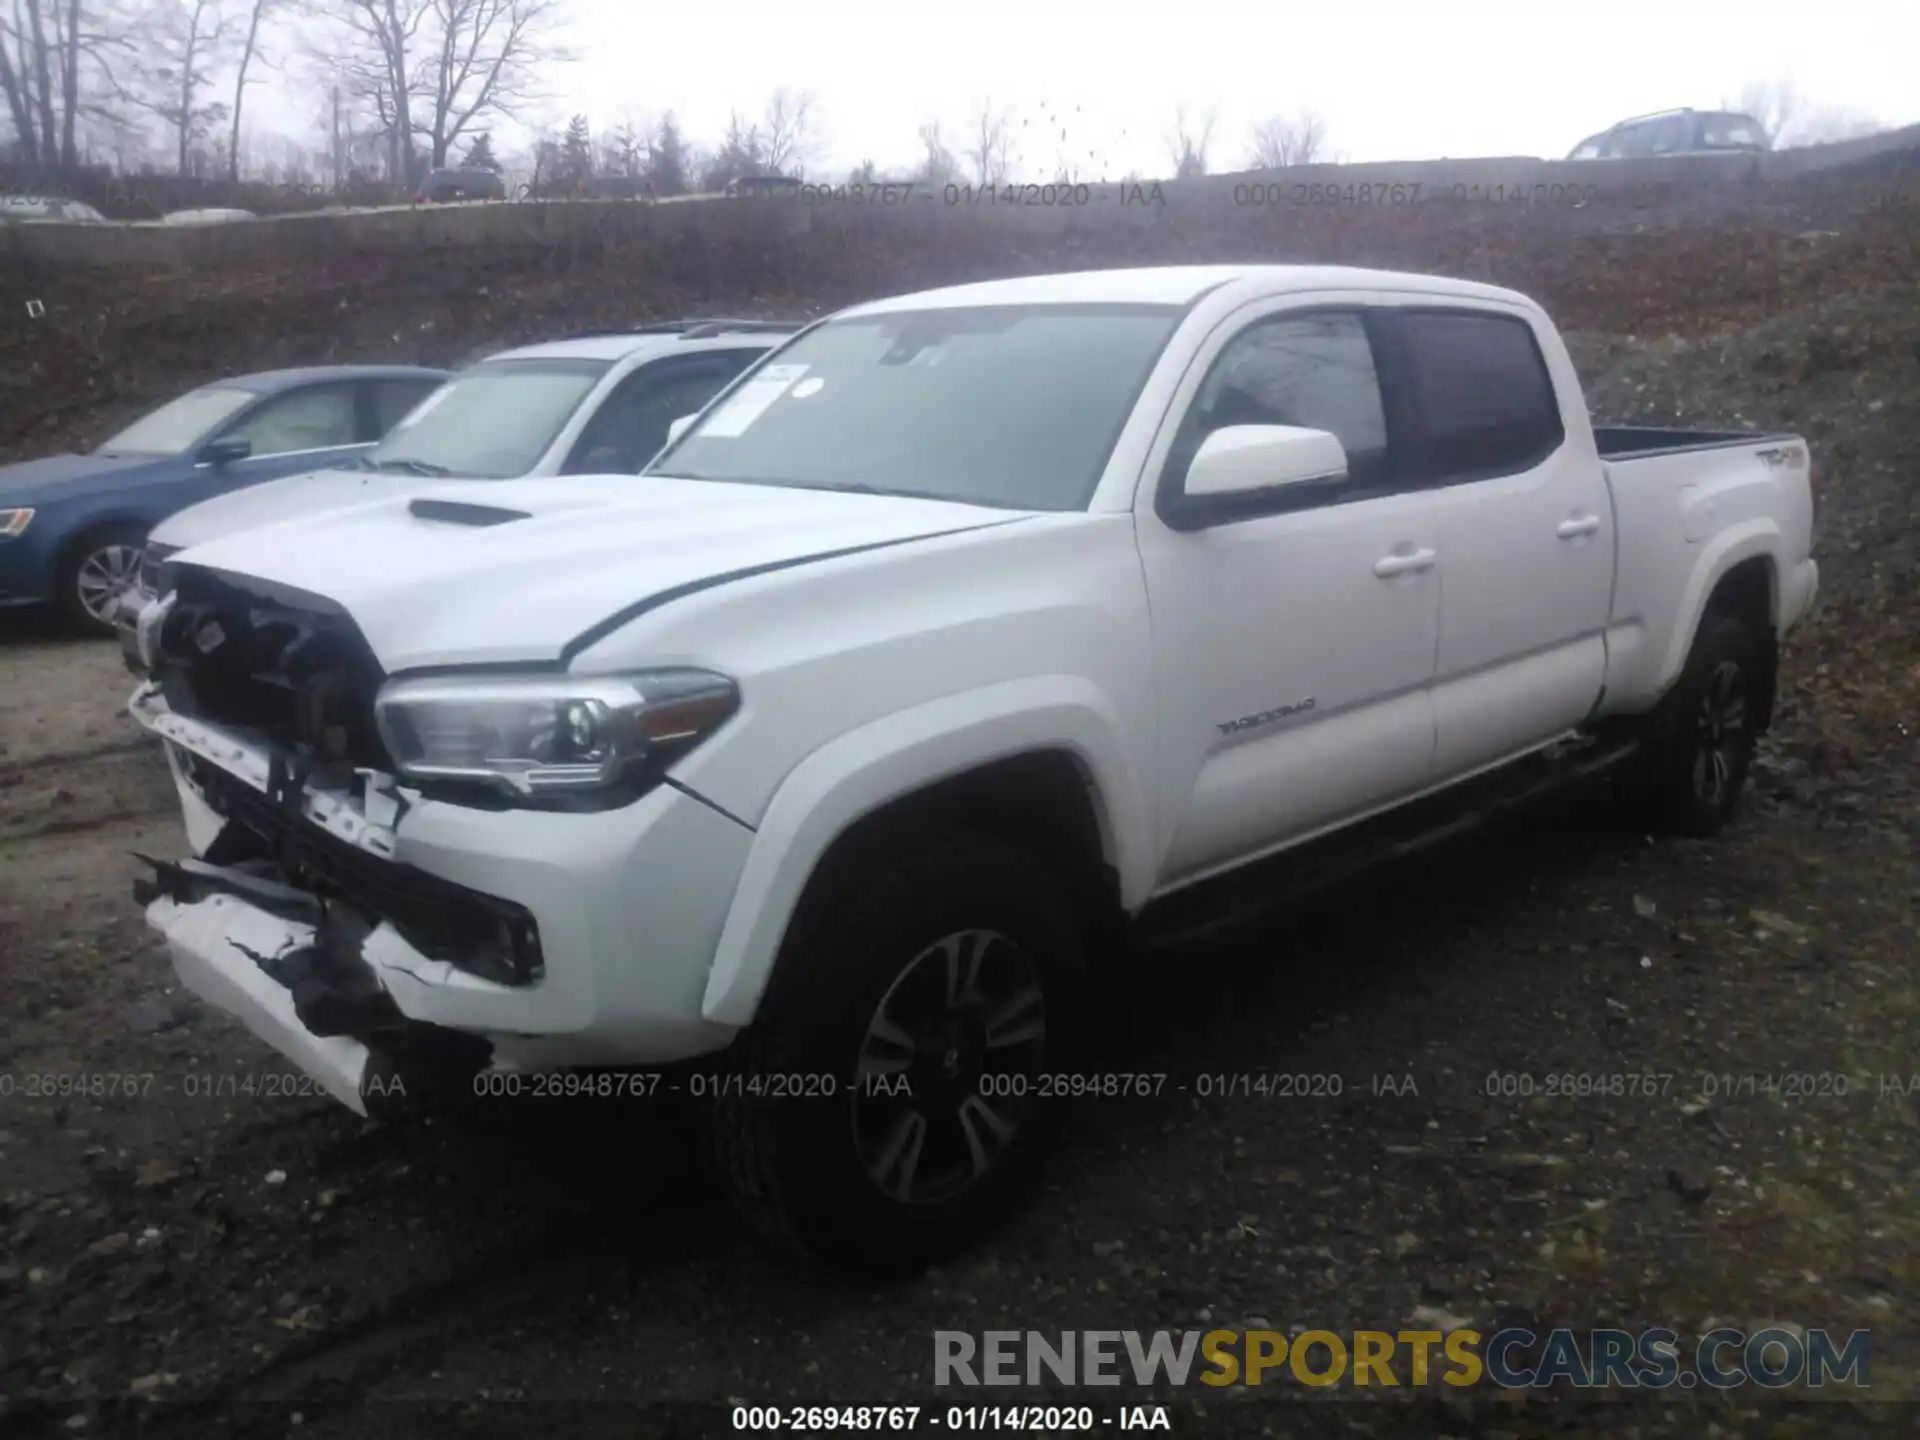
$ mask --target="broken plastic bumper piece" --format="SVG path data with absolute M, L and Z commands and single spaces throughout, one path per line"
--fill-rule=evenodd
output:
M 403 944 L 392 932 L 254 870 L 192 861 L 148 861 L 154 877 L 135 881 L 134 896 L 145 908 L 147 921 L 163 937 L 179 981 L 203 1000 L 228 1013 L 357 1113 L 367 1115 L 446 1090 L 486 1066 L 491 1046 L 478 1037 L 421 1025 L 404 1017 L 364 952 L 377 933 L 386 951 Z

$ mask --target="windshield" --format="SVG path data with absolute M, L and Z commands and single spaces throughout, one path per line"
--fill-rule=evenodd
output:
M 371 468 L 467 478 L 502 479 L 524 476 L 534 467 L 584 399 L 611 366 L 610 360 L 552 360 L 487 361 L 451 379 L 406 414 L 362 462 Z
M 101 454 L 125 453 L 172 455 L 184 453 L 210 431 L 257 397 L 253 391 L 234 388 L 209 387 L 180 396 L 127 427 L 98 447 Z
M 895 312 L 828 322 L 801 337 L 748 376 L 651 466 L 650 472 L 692 479 L 911 494 L 1001 508 L 1071 510 L 1085 507 L 1143 383 L 1184 312 L 1178 307 L 1137 305 L 1028 305 Z

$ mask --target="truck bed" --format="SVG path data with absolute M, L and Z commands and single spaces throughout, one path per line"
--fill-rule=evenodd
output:
M 1736 445 L 1786 441 L 1794 438 L 1784 433 L 1756 431 L 1709 431 L 1659 427 L 1595 425 L 1594 432 L 1600 459 L 1612 461 L 1723 448 Z

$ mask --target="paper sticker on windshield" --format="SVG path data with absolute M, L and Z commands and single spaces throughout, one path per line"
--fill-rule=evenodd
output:
M 769 365 L 750 379 L 700 427 L 696 438 L 737 438 L 766 412 L 810 368 L 802 364 Z
M 812 377 L 802 381 L 795 386 L 792 392 L 793 398 L 806 398 L 817 393 L 824 387 L 825 381 L 819 377 Z

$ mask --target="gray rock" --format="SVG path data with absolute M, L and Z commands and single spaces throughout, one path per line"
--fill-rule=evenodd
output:
M 181 991 L 172 995 L 159 997 L 131 1006 L 127 1013 L 127 1023 L 135 1034 L 154 1034 L 171 1030 L 185 1024 L 192 1016 L 192 1000 Z

